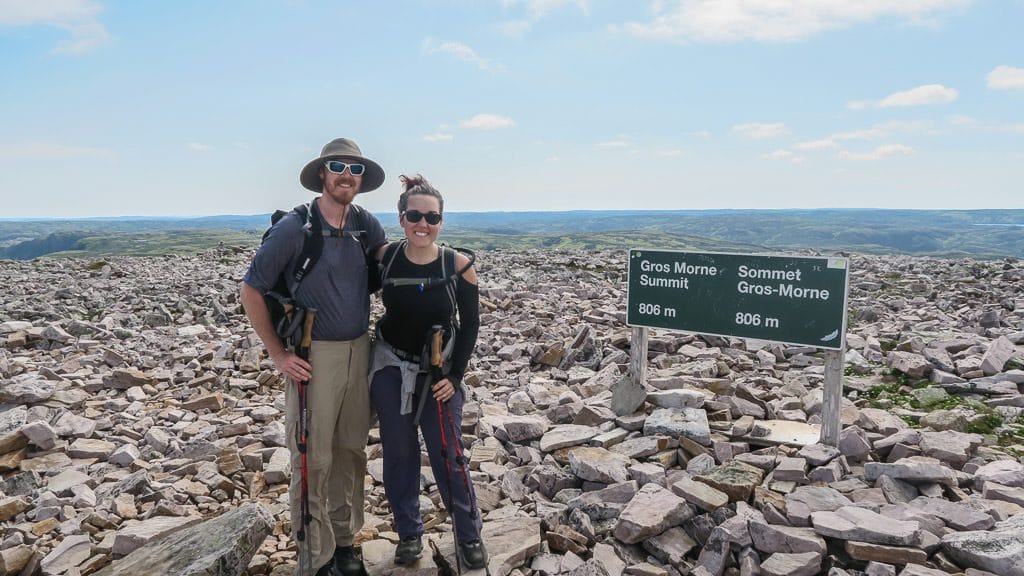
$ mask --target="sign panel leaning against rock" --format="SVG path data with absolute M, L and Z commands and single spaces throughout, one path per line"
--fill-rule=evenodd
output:
M 364 156 L 354 141 L 340 137 L 325 145 L 320 155 L 307 163 L 300 173 L 300 183 L 318 195 L 312 217 L 319 218 L 323 234 L 323 249 L 317 266 L 307 273 L 298 290 L 288 278 L 297 307 L 316 310 L 308 363 L 293 351 L 295 342 L 284 342 L 274 330 L 262 295 L 273 288 L 279 278 L 295 268 L 309 227 L 294 210 L 275 223 L 254 257 L 241 285 L 241 302 L 252 325 L 277 369 L 290 379 L 286 387 L 286 425 L 293 472 L 302 469 L 296 431 L 300 413 L 297 382 L 307 382 L 308 430 L 306 449 L 309 518 L 304 541 L 300 543 L 300 561 L 305 554 L 309 559 L 298 574 L 329 574 L 358 575 L 366 573 L 359 552 L 352 543 L 363 522 L 363 481 L 366 465 L 364 449 L 369 429 L 369 398 L 367 380 L 369 353 L 369 307 L 365 253 L 356 232 L 357 220 L 352 203 L 357 194 L 377 189 L 386 177 L 380 165 Z M 302 475 L 293 473 L 290 485 L 291 527 L 295 533 L 304 525 L 301 512 Z M 387 242 L 381 224 L 367 212 L 365 233 L 369 252 L 374 253 Z

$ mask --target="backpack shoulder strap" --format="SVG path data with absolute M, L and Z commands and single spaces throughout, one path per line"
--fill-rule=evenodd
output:
M 456 250 L 449 246 L 442 244 L 440 247 L 442 258 L 442 277 L 447 278 L 457 272 L 456 263 Z
M 354 204 L 350 204 L 355 213 L 357 230 L 352 231 L 359 241 L 365 254 L 369 250 L 369 233 L 367 211 L 360 206 L 353 203 Z
M 303 247 L 293 270 L 292 275 L 296 285 L 292 293 L 297 292 L 300 283 L 318 261 L 323 248 L 322 226 L 318 208 L 315 201 L 310 203 L 297 206 L 293 209 L 304 221 L 303 229 L 304 233 Z
M 390 271 L 399 250 L 403 249 L 407 240 L 402 240 L 397 242 L 393 242 L 387 245 L 381 261 L 382 271 L 382 285 L 384 286 L 393 285 L 393 282 L 389 282 L 390 278 Z
M 442 277 L 447 295 L 449 300 L 452 312 L 451 317 L 451 325 L 457 330 L 459 326 L 457 312 L 458 314 L 457 294 L 458 278 L 461 273 L 457 268 L 457 251 L 452 247 L 445 245 L 441 245 L 440 248 L 442 252 Z

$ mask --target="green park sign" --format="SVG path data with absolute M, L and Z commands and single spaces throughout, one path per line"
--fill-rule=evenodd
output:
M 714 335 L 766 340 L 836 350 L 844 348 L 849 260 L 843 257 L 807 257 L 672 251 L 632 249 L 629 258 L 627 312 L 627 324 L 639 327 L 661 328 Z

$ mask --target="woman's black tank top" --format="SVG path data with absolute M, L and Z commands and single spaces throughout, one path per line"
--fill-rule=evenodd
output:
M 454 296 L 454 290 L 449 290 L 449 284 L 423 289 L 418 285 L 385 285 L 382 290 L 382 298 L 386 313 L 378 322 L 380 334 L 391 346 L 411 355 L 421 355 L 430 328 L 434 325 L 445 326 L 448 335 L 452 335 L 452 320 L 457 306 Z M 442 252 L 439 250 L 438 258 L 427 264 L 416 264 L 408 260 L 403 250 L 399 248 L 388 272 L 388 278 L 442 278 Z M 444 275 L 451 275 L 454 270 L 446 270 Z

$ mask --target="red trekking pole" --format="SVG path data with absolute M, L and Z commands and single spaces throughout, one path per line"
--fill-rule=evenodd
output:
M 312 568 L 312 554 L 307 537 L 309 526 L 312 519 L 309 508 L 308 472 L 307 459 L 307 442 L 309 431 L 309 414 L 306 389 L 309 384 L 308 380 L 298 381 L 299 416 L 296 424 L 297 446 L 300 453 L 301 470 L 300 493 L 300 525 L 295 535 L 299 546 L 299 573 L 304 576 L 310 575 Z M 312 339 L 312 329 L 317 309 L 306 309 L 305 314 L 302 337 L 297 350 L 297 355 L 308 363 Z
M 449 460 L 448 438 L 449 433 L 455 454 L 454 459 L 461 469 L 463 485 L 470 503 L 472 519 L 478 513 L 473 491 L 471 486 L 467 464 L 467 460 L 464 455 L 448 402 L 437 400 L 437 406 L 440 431 L 441 448 L 444 455 L 445 473 L 448 489 L 448 497 L 445 505 L 452 519 L 453 537 L 458 574 L 462 574 L 463 570 L 461 555 L 458 549 L 458 540 L 452 490 L 452 475 Z M 443 379 L 443 361 L 442 352 L 443 330 L 437 329 L 431 336 L 431 356 L 430 361 L 432 381 L 437 382 Z M 486 575 L 490 576 L 489 565 L 485 563 L 484 568 Z
M 440 399 L 436 400 L 440 430 L 441 446 L 444 458 L 445 475 L 448 489 L 448 497 L 444 503 L 452 521 L 453 548 L 455 552 L 457 572 L 460 576 L 462 572 L 461 559 L 457 549 L 458 545 L 455 514 L 453 508 L 453 501 L 451 475 L 443 409 L 444 403 Z M 442 353 L 443 331 L 439 326 L 434 326 L 430 335 L 430 374 L 432 382 L 438 382 L 443 379 L 443 357 Z M 428 389 L 424 389 L 424 395 L 428 393 Z

